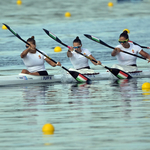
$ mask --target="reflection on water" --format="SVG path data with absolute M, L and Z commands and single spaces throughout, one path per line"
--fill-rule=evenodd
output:
M 137 97 L 138 96 L 135 94 L 139 94 L 137 93 L 136 92 L 138 88 L 137 83 L 137 79 L 133 79 L 127 80 L 129 79 L 124 79 L 122 80 L 117 80 L 115 81 L 116 85 L 117 85 L 121 88 L 119 88 L 121 95 L 122 99 L 126 101 L 131 100 L 129 99 L 133 99 L 133 97 Z
M 135 105 L 135 102 L 139 102 L 138 101 L 137 97 L 140 96 L 138 92 L 137 93 L 138 88 L 137 83 L 137 79 L 124 79 L 120 80 L 116 80 L 113 84 L 115 85 L 113 86 L 118 86 L 119 88 L 119 93 L 118 97 L 120 97 L 120 100 L 121 102 L 119 106 L 122 112 L 122 117 L 125 118 L 130 118 L 131 116 L 134 112 L 133 108 L 132 110 L 132 105 L 136 106 Z M 139 103 L 137 106 L 138 108 Z
M 38 86 L 34 86 L 34 89 L 31 85 L 31 87 L 29 86 L 23 87 L 22 92 L 24 93 L 22 95 L 24 100 L 29 101 L 27 102 L 31 101 L 29 102 L 33 101 L 43 98 L 41 99 L 45 100 L 46 93 L 48 89 L 48 88 L 47 84 L 46 86 L 42 85 L 44 86 L 40 85 L 42 86 L 37 85 Z
M 84 83 L 78 83 L 71 86 L 71 95 L 69 96 L 74 96 L 72 97 L 79 99 L 77 98 L 82 98 L 83 95 L 83 98 L 88 98 L 89 97 L 89 93 L 90 93 L 88 88 L 90 88 L 90 84 Z
M 1 98 L 0 103 L 1 107 L 0 114 L 1 114 L 0 121 L 0 134 L 5 140 L 1 140 L 0 146 L 3 147 L 6 143 L 9 147 L 13 144 L 20 149 L 24 147 L 31 149 L 35 147 L 40 150 L 39 145 L 49 147 L 53 149 L 67 149 L 68 146 L 83 149 L 83 139 L 86 146 L 92 147 L 96 144 L 98 148 L 101 145 L 103 148 L 109 147 L 113 144 L 115 149 L 117 149 L 118 141 L 124 146 L 127 146 L 128 141 L 132 141 L 132 147 L 135 148 L 141 136 L 143 137 L 143 143 L 147 143 L 149 145 L 144 139 L 149 134 L 145 135 L 144 131 L 148 129 L 148 120 L 149 116 L 147 112 L 149 109 L 147 103 L 149 101 L 143 101 L 142 91 L 138 88 L 140 80 L 119 80 L 114 83 L 106 80 L 94 82 L 91 84 L 53 84 L 21 86 L 10 88 L 12 87 L 4 87 L 0 89 Z M 44 136 L 41 130 L 44 123 L 52 123 L 55 128 L 55 133 L 51 136 Z M 18 145 L 18 137 L 20 142 Z M 103 143 L 103 146 L 100 144 Z M 139 131 L 141 132 L 134 132 Z

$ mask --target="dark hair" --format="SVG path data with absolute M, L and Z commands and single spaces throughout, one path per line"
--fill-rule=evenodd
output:
M 120 34 L 120 37 L 124 37 L 125 39 L 129 39 L 128 32 L 126 30 Z
M 32 36 L 32 37 L 27 39 L 27 42 L 30 42 L 35 45 L 36 43 L 34 39 L 34 36 Z
M 76 39 L 74 39 L 73 43 L 78 43 L 82 44 L 82 43 L 78 36 L 77 35 Z

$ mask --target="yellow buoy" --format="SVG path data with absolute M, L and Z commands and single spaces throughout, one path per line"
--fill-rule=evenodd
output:
M 71 13 L 70 12 L 66 12 L 65 15 L 65 17 L 71 17 Z
M 113 5 L 112 1 L 111 3 L 110 1 L 108 4 L 109 7 L 112 7 Z
M 21 0 L 17 0 L 16 4 L 17 2 L 17 5 L 21 5 L 22 3 L 22 1 Z
M 150 93 L 150 91 L 143 90 L 144 94 L 143 92 L 142 95 L 150 95 L 149 91 Z
M 127 31 L 128 35 L 130 32 L 130 30 L 129 29 L 125 29 L 122 31 Z
M 6 30 L 8 28 L 4 25 L 3 24 L 2 29 Z
M 150 88 L 143 88 L 142 91 L 143 91 L 142 95 L 150 95 Z
M 150 89 L 150 83 L 149 82 L 145 82 L 144 84 L 143 82 L 142 89 L 142 90 L 149 89 Z
M 58 46 L 54 48 L 54 52 L 58 52 L 62 51 L 62 48 Z
M 46 134 L 53 134 L 55 129 L 54 130 L 54 126 L 52 124 L 48 123 L 46 124 L 42 127 L 42 130 L 45 135 Z

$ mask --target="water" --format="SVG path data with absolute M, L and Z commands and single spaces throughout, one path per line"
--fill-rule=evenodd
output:
M 0 87 L 0 115 L 0 147 L 4 150 L 19 150 L 34 149 L 38 150 L 57 149 L 71 149 L 75 150 L 84 149 L 127 150 L 148 150 L 150 146 L 149 114 L 150 114 L 149 104 L 150 100 L 150 91 L 141 91 L 141 87 L 144 82 L 150 82 L 147 77 L 142 79 L 123 80 L 115 82 L 111 80 L 95 81 L 91 84 L 73 84 L 63 83 L 9 86 L 5 87 Z M 110 8 L 107 5 L 108 1 L 104 0 L 88 1 L 82 0 L 82 4 L 79 0 L 62 1 L 58 0 L 52 1 L 45 0 L 41 1 L 39 0 L 33 1 L 25 0 L 21 6 L 17 6 L 15 1 L 4 0 L 0 2 L 0 22 L 7 24 L 25 40 L 34 34 L 37 44 L 37 48 L 46 52 L 48 56 L 61 63 L 67 68 L 73 67 L 66 55 L 67 49 L 46 35 L 42 29 L 47 29 L 58 36 L 62 41 L 68 45 L 72 45 L 72 42 L 76 36 L 80 37 L 84 47 L 88 48 L 96 59 L 101 60 L 102 64 L 106 65 L 110 67 L 117 62 L 115 58 L 110 56 L 112 50 L 86 38 L 83 34 L 90 34 L 95 36 L 112 46 L 116 46 L 120 33 L 126 28 L 130 30 L 130 39 L 144 46 L 149 46 L 150 24 L 150 11 L 149 9 L 150 1 L 146 0 L 133 2 L 125 2 L 121 3 L 113 0 L 114 6 Z M 24 50 L 25 44 L 14 36 L 7 30 L 0 29 L 0 75 L 11 75 L 18 74 L 25 67 L 20 57 L 20 53 Z M 45 135 L 41 132 L 43 124 L 50 123 L 54 125 L 55 131 L 53 135 Z M 145 61 L 138 58 L 137 63 L 140 69 L 149 68 L 149 64 Z M 46 64 L 49 73 L 54 74 L 62 71 L 59 67 L 54 68 Z M 91 62 L 89 66 L 98 71 L 106 71 L 103 67 L 94 66 Z M 62 52 L 56 54 L 53 49 L 57 46 L 62 46 Z M 65 18 L 64 14 L 67 10 L 72 14 L 71 18 Z M 149 53 L 148 49 L 143 50 Z

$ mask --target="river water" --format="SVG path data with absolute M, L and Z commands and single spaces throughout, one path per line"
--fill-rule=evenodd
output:
M 18 85 L 12 86 L 0 87 L 0 142 L 0 148 L 4 150 L 24 150 L 28 149 L 45 150 L 51 149 L 60 150 L 64 149 L 75 150 L 91 149 L 118 150 L 146 150 L 150 149 L 150 131 L 149 127 L 150 121 L 150 91 L 142 91 L 141 87 L 143 83 L 150 82 L 149 78 L 115 81 L 109 80 L 94 81 L 90 84 L 57 83 L 49 84 Z M 67 49 L 50 38 L 44 33 L 43 28 L 47 29 L 59 37 L 66 45 L 71 45 L 76 36 L 80 37 L 82 41 L 83 47 L 88 48 L 96 59 L 101 60 L 102 64 L 106 65 L 110 67 L 117 63 L 116 58 L 110 56 L 112 50 L 86 38 L 83 34 L 90 34 L 99 38 L 112 46 L 118 45 L 118 38 L 121 32 L 126 28 L 130 30 L 130 39 L 144 46 L 150 46 L 150 16 L 150 0 L 137 1 L 119 2 L 112 0 L 114 7 L 108 7 L 108 1 L 104 0 L 84 0 L 80 1 L 66 0 L 63 1 L 59 0 L 38 0 L 34 1 L 28 0 L 22 0 L 22 5 L 18 6 L 15 1 L 10 0 L 0 1 L 0 22 L 8 25 L 25 40 L 34 35 L 37 42 L 37 48 L 46 52 L 48 56 L 61 63 L 67 68 L 73 67 L 66 55 Z M 20 53 L 25 49 L 25 44 L 14 36 L 7 30 L 0 29 L 0 75 L 12 75 L 20 73 L 25 67 L 20 57 Z M 54 134 L 50 135 L 43 135 L 42 128 L 45 123 L 51 123 L 55 128 Z M 144 60 L 138 58 L 137 63 L 140 69 L 150 69 L 149 64 Z M 54 74 L 62 72 L 60 67 L 53 68 L 46 63 L 46 68 L 50 74 Z M 90 63 L 91 68 L 101 72 L 106 70 L 100 66 L 94 66 Z M 53 48 L 57 46 L 62 46 L 62 52 L 55 53 Z M 68 11 L 71 13 L 71 17 L 67 18 L 63 15 Z M 149 53 L 148 49 L 143 50 Z

